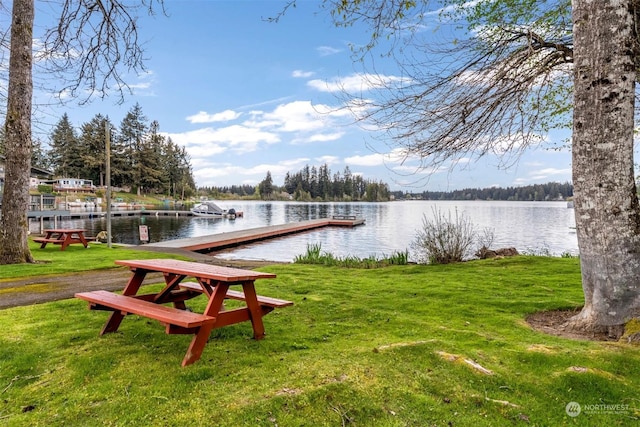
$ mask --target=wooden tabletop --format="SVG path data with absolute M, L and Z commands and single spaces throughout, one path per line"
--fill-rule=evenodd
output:
M 275 278 L 276 274 L 211 265 L 202 263 L 168 259 L 150 259 L 148 260 L 115 260 L 116 264 L 127 266 L 131 269 L 142 269 L 150 271 L 171 273 L 201 278 L 231 282 L 238 282 L 248 280 L 255 280 L 261 278 Z

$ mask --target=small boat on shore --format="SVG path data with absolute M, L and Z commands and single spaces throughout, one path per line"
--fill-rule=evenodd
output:
M 227 210 L 223 209 L 213 202 L 211 201 L 204 201 L 190 209 L 194 216 L 202 217 L 217 218 L 225 218 L 234 219 L 238 216 L 242 216 L 242 212 L 236 212 L 234 208 Z

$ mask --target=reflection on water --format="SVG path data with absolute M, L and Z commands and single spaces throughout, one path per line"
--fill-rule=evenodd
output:
M 436 208 L 444 213 L 463 214 L 470 219 L 478 229 L 491 228 L 495 236 L 493 247 L 513 246 L 522 251 L 546 251 L 558 255 L 564 252 L 577 254 L 574 213 L 564 202 L 407 201 L 386 203 L 316 203 L 232 201 L 218 203 L 225 209 L 233 208 L 244 212 L 244 217 L 233 220 L 192 217 L 166 217 L 162 216 L 120 217 L 112 218 L 112 234 L 114 243 L 139 244 L 138 225 L 148 225 L 151 242 L 155 242 L 180 238 L 200 236 L 327 217 L 334 215 L 355 215 L 366 219 L 366 225 L 353 228 L 331 227 L 228 250 L 215 255 L 231 259 L 263 259 L 277 261 L 291 261 L 296 256 L 304 253 L 308 244 L 321 244 L 324 250 L 338 256 L 352 255 L 360 257 L 389 255 L 396 251 L 409 249 L 417 230 L 422 226 L 423 214 L 431 218 Z M 106 230 L 106 217 L 80 220 L 60 220 L 55 224 L 59 227 L 86 228 L 88 235 L 95 235 L 102 230 Z M 37 221 L 31 223 L 31 232 L 38 232 L 41 224 Z M 53 222 L 45 221 L 44 228 L 54 227 Z

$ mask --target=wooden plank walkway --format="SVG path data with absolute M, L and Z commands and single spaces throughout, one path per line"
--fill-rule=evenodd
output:
M 43 211 L 28 211 L 27 216 L 30 218 L 36 218 L 51 219 L 55 218 L 74 219 L 89 219 L 106 217 L 106 210 L 96 211 L 80 211 L 58 210 L 47 210 Z M 194 217 L 192 211 L 158 210 L 114 210 L 110 213 L 112 217 L 150 216 Z
M 336 216 L 332 218 L 310 220 L 293 223 L 261 227 L 197 237 L 172 240 L 148 244 L 144 246 L 156 247 L 179 248 L 191 251 L 200 252 L 209 252 L 221 249 L 238 246 L 243 244 L 270 239 L 330 226 L 335 226 L 352 227 L 364 224 L 366 220 L 348 216 Z

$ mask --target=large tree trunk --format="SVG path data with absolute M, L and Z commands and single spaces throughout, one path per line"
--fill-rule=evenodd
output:
M 14 0 L 12 15 L 8 94 L 5 128 L 6 148 L 5 184 L 3 195 L 0 223 L 0 264 L 8 264 L 33 262 L 27 239 L 28 232 L 27 213 L 29 201 L 29 183 L 31 164 L 31 112 L 33 87 L 32 80 L 32 58 L 34 11 L 34 0 Z
M 585 305 L 581 313 L 569 321 L 569 326 L 585 330 L 618 330 L 627 320 L 640 314 L 640 212 L 634 177 L 633 149 L 635 68 L 634 61 L 636 46 L 632 0 L 573 0 L 575 87 L 573 137 L 573 177 L 577 233 L 580 255 Z

